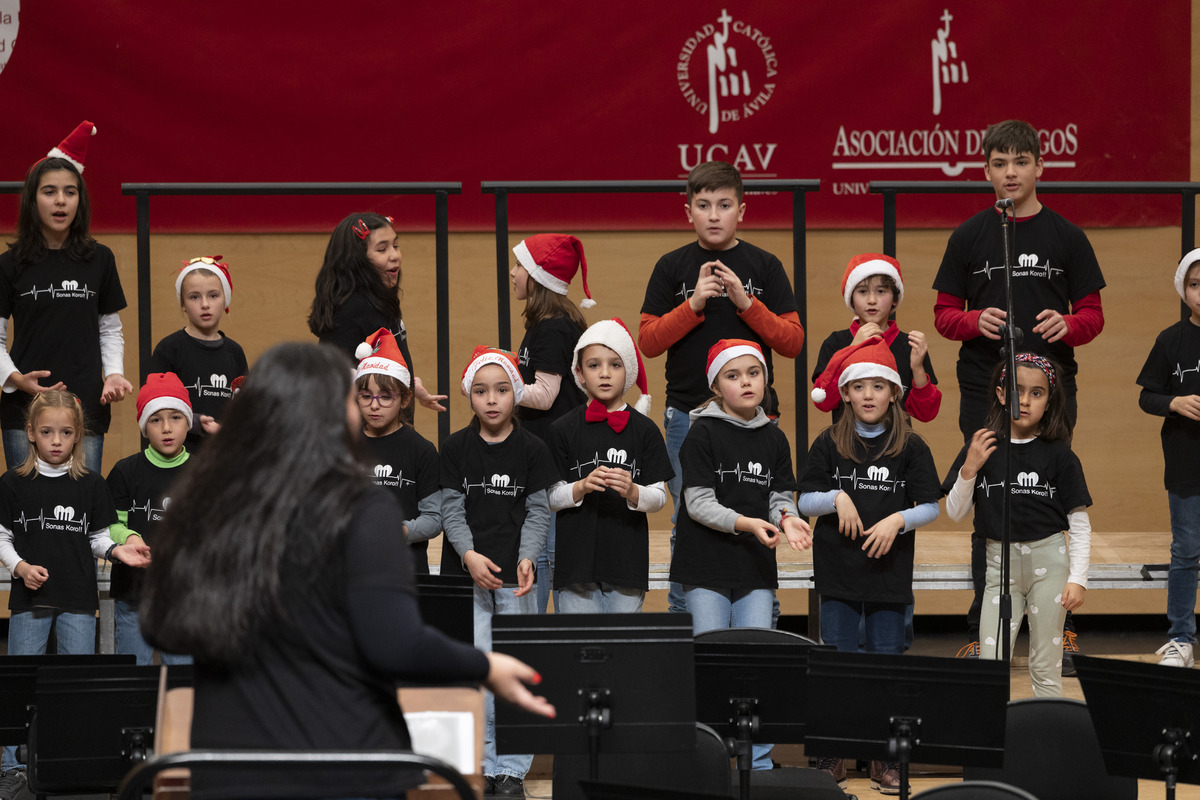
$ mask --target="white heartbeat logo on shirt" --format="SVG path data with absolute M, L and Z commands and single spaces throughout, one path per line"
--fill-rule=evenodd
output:
M 1192 368 L 1184 369 L 1182 365 L 1177 363 L 1173 376 L 1182 382 L 1186 374 L 1192 372 L 1200 372 L 1200 361 L 1198 361 L 1196 367 Z
M 751 477 L 757 482 L 764 478 L 767 484 L 773 482 L 773 475 L 771 469 L 765 469 L 761 463 L 755 462 L 748 462 L 744 467 L 739 463 L 732 469 L 724 469 L 720 463 L 715 471 L 718 481 L 723 483 L 726 475 L 733 475 L 738 482 L 742 481 L 743 477 Z
M 1020 473 L 1018 476 L 1018 486 L 1038 488 L 1044 489 L 1047 493 L 1048 497 L 1052 499 L 1056 492 L 1056 488 L 1049 483 L 1048 478 L 1043 484 L 1034 484 L 1038 477 L 1036 472 L 1029 473 Z M 985 478 L 981 475 L 980 481 L 976 488 L 983 491 L 985 497 L 990 498 L 990 490 L 993 488 L 1002 489 L 1005 484 L 1004 480 L 990 485 Z
M 635 483 L 641 471 L 637 464 L 637 460 L 633 459 L 627 463 L 628 456 L 626 451 L 620 448 L 610 447 L 607 452 L 607 458 L 602 458 L 598 451 L 593 453 L 593 460 L 584 462 L 579 461 L 570 469 L 573 473 L 581 478 L 587 473 L 602 465 L 623 469 L 630 472 L 632 478 Z
M 57 286 L 51 285 L 44 289 L 40 289 L 35 285 L 28 291 L 20 296 L 31 296 L 34 301 L 38 300 L 39 294 L 48 294 L 53 298 L 63 297 L 88 299 L 97 293 L 89 289 L 86 283 L 81 288 L 76 280 L 64 280 Z
M 840 466 L 835 468 L 832 478 L 840 486 L 843 481 L 848 481 L 853 489 L 857 489 L 860 481 L 875 484 L 890 485 L 893 492 L 906 485 L 906 481 L 897 479 L 890 479 L 890 472 L 887 468 L 872 466 L 868 466 L 866 476 L 859 476 L 856 468 L 852 469 L 848 475 L 840 473 Z
M 764 292 L 764 288 L 756 287 L 752 277 L 742 286 L 748 297 L 759 296 Z M 680 283 L 680 290 L 674 294 L 682 297 L 686 302 L 694 293 L 695 287 L 689 289 L 686 283 Z M 728 294 L 724 289 L 718 297 L 728 298 Z

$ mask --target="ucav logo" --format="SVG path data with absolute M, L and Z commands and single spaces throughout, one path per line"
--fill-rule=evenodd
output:
M 749 473 L 757 476 L 762 474 L 762 467 L 761 463 L 753 462 L 747 462 L 747 470 Z
M 228 380 L 225 375 L 217 374 L 210 374 L 210 385 L 215 388 L 227 388 L 228 384 Z
M 54 515 L 56 520 L 65 521 L 74 521 L 74 511 L 73 507 L 59 505 L 54 508 Z
M 493 487 L 506 488 L 510 485 L 511 480 L 509 475 L 494 474 L 491 478 L 491 483 Z
M 1037 266 L 1037 254 L 1020 254 L 1018 257 L 1019 266 L 1027 268 Z
M 374 475 L 377 477 L 390 477 L 392 473 L 392 466 L 384 464 L 379 464 L 374 467 Z
M 72 291 L 78 289 L 78 280 L 63 280 L 61 284 L 61 288 L 65 291 Z
M 869 466 L 867 470 L 867 478 L 870 480 L 881 481 L 885 481 L 889 479 L 890 471 L 887 467 Z
M 1039 480 L 1039 475 L 1035 472 L 1022 472 L 1018 474 L 1017 479 L 1018 484 L 1022 486 L 1034 486 L 1038 484 Z
M 616 448 L 610 448 L 607 453 L 607 458 L 610 463 L 624 464 L 627 459 L 627 453 L 625 450 Z

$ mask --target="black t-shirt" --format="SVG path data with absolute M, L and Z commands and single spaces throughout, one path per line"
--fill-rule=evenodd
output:
M 888 347 L 895 360 L 903 391 L 899 402 L 904 409 L 913 381 L 911 358 L 912 349 L 907 332 L 897 331 L 896 335 Z M 815 382 L 825 370 L 834 354 L 852 343 L 853 336 L 848 328 L 831 333 L 822 344 L 812 376 L 812 381 Z M 924 358 L 923 365 L 931 384 L 937 385 L 937 381 L 928 352 Z M 832 420 L 835 424 L 844 412 L 844 405 L 839 405 L 832 410 Z
M 197 339 L 182 329 L 167 336 L 155 347 L 149 363 L 148 373 L 172 372 L 181 380 L 188 392 L 195 422 L 187 437 L 188 450 L 196 449 L 204 437 L 196 432 L 199 427 L 198 419 L 200 415 L 208 415 L 220 421 L 223 408 L 233 396 L 232 384 L 236 378 L 248 374 L 248 365 L 242 346 L 220 333 L 220 339 L 212 341 Z
M 1149 392 L 1172 396 L 1200 395 L 1200 327 L 1186 319 L 1173 325 L 1160 333 L 1137 379 L 1137 383 Z M 1200 494 L 1200 423 L 1164 409 L 1168 412 L 1161 429 L 1161 438 L 1165 464 L 1164 483 L 1169 492 L 1185 497 Z
M 549 409 L 542 410 L 519 405 L 516 410 L 523 427 L 544 440 L 551 423 L 572 409 L 584 403 L 587 397 L 574 382 L 572 361 L 575 346 L 583 332 L 569 317 L 560 316 L 545 320 L 526 332 L 518 350 L 519 371 L 526 384 L 534 383 L 536 371 L 560 375 L 561 379 L 559 392 Z
M 1091 506 L 1092 502 L 1079 460 L 1064 441 L 1049 442 L 1037 438 L 1012 446 L 1012 469 L 1017 481 L 1011 488 L 1011 541 L 1037 541 L 1069 529 L 1067 513 L 1075 508 Z M 1004 455 L 1001 444 L 974 478 L 973 494 L 975 506 L 974 531 L 982 537 L 999 541 L 1003 536 L 1003 488 L 1006 484 Z M 948 494 L 957 480 L 969 447 L 963 447 L 942 484 L 943 492 Z
M 162 467 L 152 463 L 143 451 L 118 461 L 108 475 L 107 483 L 117 512 L 126 512 L 126 526 L 153 548 L 156 530 L 161 522 L 169 505 L 171 484 L 181 474 L 187 462 L 176 467 Z M 113 598 L 135 605 L 139 603 L 146 570 L 114 561 L 112 565 L 110 592 Z
M 585 495 L 580 506 L 557 511 L 554 587 L 558 588 L 579 583 L 603 583 L 646 590 L 649 567 L 647 514 L 629 509 L 627 501 L 610 487 L 601 492 L 591 492 Z M 546 442 L 554 458 L 558 479 L 574 484 L 599 466 L 623 469 L 631 473 L 633 482 L 645 486 L 669 480 L 673 475 L 663 437 L 657 426 L 645 416 L 630 408 L 628 425 L 618 434 L 605 422 L 586 422 L 584 405 L 559 418 L 550 428 Z
M 825 429 L 815 440 L 810 450 L 807 467 L 799 487 L 800 493 L 823 492 L 839 489 L 846 492 L 854 502 L 865 530 L 890 515 L 929 502 L 937 502 L 941 495 L 934 461 L 926 443 L 917 434 L 910 435 L 903 451 L 897 456 L 884 455 L 887 434 L 864 439 L 867 452 L 860 463 L 839 455 L 829 429 Z M 821 595 L 851 601 L 913 603 L 912 578 L 916 531 L 897 534 L 888 553 L 881 558 L 871 558 L 862 550 L 863 538 L 851 539 L 838 532 L 838 516 L 836 512 L 820 516 L 814 527 L 814 574 L 817 590 Z
M 110 406 L 99 404 L 104 381 L 99 334 L 99 317 L 119 311 L 127 306 L 111 249 L 97 243 L 92 258 L 85 262 L 70 261 L 61 250 L 49 250 L 45 259 L 34 264 L 18 263 L 11 250 L 0 254 L 0 318 L 11 317 L 15 326 L 9 329 L 11 357 L 21 373 L 45 369 L 52 375 L 38 380 L 41 385 L 50 386 L 60 381 L 82 401 L 88 434 L 100 435 L 107 433 L 111 417 Z M 19 390 L 3 393 L 0 403 L 0 424 L 5 430 L 25 428 L 25 413 L 32 396 Z
M 400 511 L 388 493 L 373 488 L 357 499 L 346 531 L 340 535 L 330 562 L 317 579 L 310 575 L 284 575 L 285 615 L 255 636 L 240 663 L 229 667 L 197 661 L 191 744 L 197 748 L 250 749 L 409 750 L 411 742 L 395 692 L 396 679 L 457 681 L 482 680 L 488 672 L 486 656 L 467 645 L 451 642 L 422 624 L 416 609 L 409 549 L 403 545 L 399 527 Z M 222 776 L 195 775 L 192 784 L 198 797 L 331 797 L 346 786 L 349 776 L 341 770 L 325 778 L 292 771 L 257 770 Z M 391 797 L 420 781 L 419 774 L 354 774 L 355 790 L 363 797 Z M 394 635 L 364 642 L 359 637 L 363 630 L 392 631 Z M 422 663 L 419 675 L 393 665 L 411 660 Z M 411 608 L 411 612 L 395 617 L 395 608 Z
M 717 502 L 743 516 L 768 519 L 771 493 L 789 493 L 796 490 L 789 443 L 784 433 L 772 424 L 746 428 L 712 417 L 694 417 L 680 451 L 683 488 L 709 488 L 714 491 Z M 676 523 L 677 538 L 670 571 L 670 580 L 689 586 L 708 588 L 776 589 L 778 585 L 775 551 L 766 547 L 752 533 L 731 533 L 712 529 L 692 519 L 683 499 Z
M 318 337 L 321 343 L 334 345 L 347 354 L 355 367 L 359 361 L 355 356 L 355 350 L 370 335 L 382 327 L 392 333 L 412 375 L 415 374 L 408 346 L 406 330 L 400 312 L 395 319 L 388 318 L 373 307 L 364 293 L 358 292 L 351 295 L 344 304 L 333 312 L 333 329 Z
M 1092 247 L 1083 230 L 1044 206 L 1037 215 L 1016 222 L 1013 279 L 1014 320 L 1024 335 L 1019 349 L 1053 357 L 1063 369 L 1065 388 L 1074 393 L 1077 367 L 1072 348 L 1060 340 L 1050 344 L 1033 331 L 1037 314 L 1048 308 L 1067 315 L 1073 303 L 1104 288 L 1105 282 Z M 968 312 L 990 307 L 1005 309 L 1003 241 L 999 216 L 991 206 L 970 218 L 952 233 L 932 288 L 965 299 Z M 999 360 L 1000 341 L 980 336 L 961 342 L 959 354 L 959 381 L 984 392 L 988 375 Z
M 401 507 L 401 521 L 414 520 L 419 514 L 418 504 L 421 500 L 439 491 L 440 471 L 437 452 L 434 446 L 414 429 L 403 424 L 397 431 L 382 437 L 362 436 L 362 442 L 371 459 L 369 474 L 374 484 L 391 492 Z M 411 544 L 412 554 L 416 571 L 421 574 L 428 574 L 428 540 Z
M 473 427 L 467 427 L 449 436 L 440 449 L 441 487 L 464 493 L 467 524 L 472 533 L 474 550 L 501 566 L 500 579 L 507 584 L 516 584 L 521 531 L 526 517 L 526 500 L 529 495 L 549 488 L 556 480 L 553 458 L 541 439 L 518 427 L 502 442 L 487 443 Z M 441 562 L 444 574 L 465 574 L 459 555 L 445 537 Z
M 779 258 L 745 241 L 738 240 L 737 246 L 725 251 L 709 251 L 694 242 L 660 257 L 648 282 L 641 313 L 662 317 L 687 300 L 695 289 L 701 265 L 718 259 L 733 271 L 743 283 L 748 294 L 763 302 L 776 316 L 798 311 L 793 291 Z M 762 348 L 768 370 L 768 388 L 763 401 L 764 411 L 773 416 L 779 413 L 777 396 L 771 384 L 774 377 L 771 349 L 740 316 L 732 300 L 724 295 L 708 300 L 703 311 L 704 321 L 668 348 L 666 362 L 667 404 L 686 412 L 701 405 L 713 395 L 705 377 L 708 350 L 720 339 L 739 338 L 757 342 Z
M 88 472 L 75 480 L 68 475 L 52 476 L 33 474 L 22 477 L 10 469 L 0 479 L 0 524 L 12 531 L 14 548 L 23 561 L 46 568 L 50 576 L 37 591 L 30 591 L 20 579 L 11 582 L 9 609 L 14 613 L 45 607 L 75 613 L 91 613 L 99 609 L 96 576 L 96 558 L 91 549 L 88 534 L 106 528 L 118 520 L 106 482 L 96 473 Z

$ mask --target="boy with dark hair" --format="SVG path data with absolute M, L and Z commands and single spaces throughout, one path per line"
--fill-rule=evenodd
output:
M 997 201 L 1011 200 L 1014 218 L 1013 279 L 1014 324 L 1025 334 L 1019 348 L 1051 358 L 1061 365 L 1068 417 L 1073 428 L 1077 414 L 1074 348 L 1092 341 L 1105 325 L 1099 291 L 1106 285 L 1092 248 L 1083 230 L 1038 202 L 1036 182 L 1044 170 L 1037 131 L 1026 121 L 1010 120 L 990 125 L 983 138 L 984 174 L 993 185 Z M 1002 229 L 997 209 L 989 206 L 962 224 L 952 233 L 932 288 L 938 292 L 934 313 L 935 327 L 943 337 L 961 342 L 957 371 L 960 388 L 959 426 L 966 442 L 983 426 L 989 401 L 988 374 L 1000 359 L 1001 327 L 1006 323 Z M 979 618 L 984 572 L 983 539 L 972 534 L 972 572 L 976 596 L 967 617 L 970 643 L 959 655 L 977 655 Z M 1074 674 L 1071 654 L 1077 651 L 1069 614 L 1065 638 L 1063 675 Z
M 704 378 L 708 349 L 720 339 L 746 339 L 759 344 L 764 352 L 769 379 L 762 405 L 769 416 L 778 417 L 778 399 L 770 381 L 775 373 L 771 361 L 771 349 L 790 360 L 800 353 L 804 339 L 793 291 L 779 258 L 736 237 L 745 212 L 742 180 L 737 168 L 725 162 L 713 161 L 700 164 L 689 173 L 685 211 L 698 240 L 660 257 L 649 280 L 639 324 L 639 347 L 648 359 L 666 352 L 667 397 L 664 424 L 666 444 L 675 476 L 668 484 L 677 515 L 680 499 L 679 451 L 689 427 L 689 412 L 712 397 Z M 681 588 L 672 583 L 668 604 L 671 611 L 685 611 Z

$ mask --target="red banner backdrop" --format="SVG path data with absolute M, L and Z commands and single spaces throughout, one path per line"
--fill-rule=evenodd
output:
M 492 197 L 479 194 L 480 180 L 661 179 L 682 176 L 701 159 L 734 161 L 746 177 L 821 178 L 822 190 L 808 199 L 810 226 L 878 227 L 882 202 L 865 191 L 870 179 L 982 179 L 981 133 L 989 122 L 1014 117 L 1032 120 L 1041 133 L 1047 180 L 1187 180 L 1189 167 L 1190 1 L 1120 4 L 915 0 L 906 3 L 810 4 L 767 2 L 551 4 L 532 0 L 265 4 L 227 0 L 145 2 L 141 0 L 0 0 L 0 180 L 20 180 L 30 165 L 84 117 L 98 124 L 86 168 L 97 231 L 124 231 L 133 227 L 133 202 L 119 194 L 120 182 L 233 181 L 463 181 L 465 195 L 451 200 L 451 224 L 459 230 L 492 226 Z M 153 205 L 155 230 L 328 230 L 352 203 L 396 212 L 406 228 L 429 228 L 433 204 L 420 199 L 163 198 Z M 682 224 L 681 201 L 664 196 L 514 197 L 514 227 L 657 228 Z M 1177 200 L 1092 196 L 1051 200 L 1084 225 L 1178 224 Z M 912 199 L 902 204 L 902 226 L 955 225 L 983 201 L 977 196 Z M 788 227 L 791 215 L 787 198 L 750 198 L 749 227 Z M 11 220 L 9 197 L 0 212 Z

